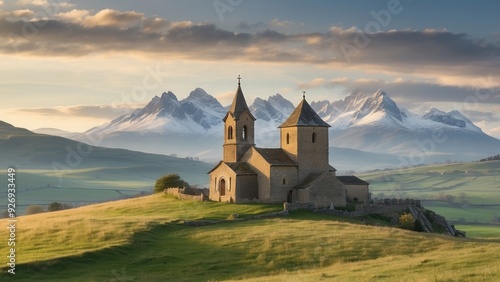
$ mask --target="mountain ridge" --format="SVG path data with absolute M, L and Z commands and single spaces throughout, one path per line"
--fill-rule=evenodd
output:
M 443 155 L 441 159 L 468 160 L 493 153 L 492 148 L 500 146 L 500 140 L 487 135 L 464 115 L 457 111 L 444 112 L 433 107 L 421 116 L 401 108 L 381 88 L 371 94 L 353 92 L 343 99 L 334 101 L 312 101 L 310 105 L 324 121 L 331 125 L 330 146 L 346 148 L 375 153 L 402 155 L 411 155 L 419 143 L 432 143 L 418 153 L 426 155 L 424 159 L 436 161 L 435 156 Z M 223 125 L 222 119 L 227 111 L 227 107 L 222 106 L 220 102 L 201 88 L 196 88 L 185 99 L 179 100 L 173 92 L 164 92 L 161 97 L 155 96 L 145 107 L 121 116 L 107 124 L 90 129 L 87 133 L 103 133 L 103 146 L 128 148 L 136 150 L 165 154 L 177 154 L 181 152 L 187 155 L 199 157 L 206 160 L 215 161 L 220 158 L 222 141 Z M 277 128 L 293 111 L 295 106 L 281 94 L 277 93 L 265 99 L 257 97 L 248 108 L 257 119 L 255 126 L 255 137 L 257 145 L 261 147 L 279 147 L 279 132 Z M 447 136 L 445 141 L 435 138 L 435 134 Z M 479 144 L 478 148 L 471 148 L 470 144 Z M 134 140 L 135 144 L 131 144 L 126 140 Z M 136 143 L 144 143 L 143 147 Z

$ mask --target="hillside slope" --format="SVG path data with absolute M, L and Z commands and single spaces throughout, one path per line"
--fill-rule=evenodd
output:
M 97 202 L 131 196 L 143 192 L 151 192 L 156 179 L 167 173 L 176 173 L 192 185 L 203 185 L 208 182 L 207 172 L 212 168 L 211 164 L 184 158 L 145 153 L 122 149 L 113 149 L 96 146 L 92 146 L 61 137 L 35 133 L 0 121 L 0 166 L 4 168 L 12 167 L 17 170 L 18 213 L 22 214 L 28 205 L 46 205 L 54 201 L 70 203 L 74 205 Z M 6 210 L 7 202 L 0 202 L 0 212 Z M 0 182 L 6 183 L 7 174 L 0 174 Z M 0 191 L 2 199 L 6 198 L 8 190 L 4 189 Z
M 183 201 L 161 195 L 154 195 L 145 197 L 102 204 L 71 210 L 22 217 L 23 229 L 18 232 L 19 245 L 16 251 L 19 256 L 16 278 L 6 274 L 5 265 L 0 273 L 0 280 L 33 281 L 110 281 L 206 281 L 240 279 L 271 281 L 295 280 L 312 281 L 323 279 L 338 281 L 383 279 L 403 281 L 448 280 L 495 280 L 500 278 L 500 270 L 497 261 L 500 245 L 500 240 L 472 240 L 410 232 L 397 229 L 361 225 L 338 221 L 332 217 L 320 217 L 305 213 L 293 214 L 288 218 L 263 219 L 195 227 L 181 224 L 183 220 L 196 219 L 222 219 L 233 213 L 239 213 L 241 217 L 278 210 L 280 206 L 258 205 L 240 205 L 206 202 Z M 3 243 L 0 247 L 0 253 L 7 253 L 7 246 Z M 0 235 L 5 238 L 7 230 L 2 228 Z M 3 219 L 0 224 L 7 224 Z
M 424 166 L 397 170 L 375 171 L 359 175 L 370 184 L 370 188 L 373 198 L 412 198 L 421 199 L 424 206 L 446 217 L 449 221 L 462 224 L 475 224 L 479 223 L 488 224 L 495 223 L 494 218 L 500 216 L 500 161 L 486 161 L 482 162 L 460 163 L 454 164 Z

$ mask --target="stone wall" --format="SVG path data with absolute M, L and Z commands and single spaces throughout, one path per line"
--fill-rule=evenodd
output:
M 165 194 L 172 195 L 180 199 L 186 199 L 190 200 L 203 201 L 205 200 L 205 196 L 203 194 L 197 195 L 192 195 L 184 194 L 184 188 L 168 188 L 164 190 L 164 192 Z
M 301 210 L 299 209 L 306 210 L 314 210 L 317 208 L 313 205 L 315 204 L 305 203 L 300 203 L 294 202 L 296 203 L 291 203 L 285 202 L 284 205 L 284 210 L 290 211 Z

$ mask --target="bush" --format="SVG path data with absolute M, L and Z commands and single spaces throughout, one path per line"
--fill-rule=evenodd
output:
M 38 213 L 42 213 L 46 211 L 44 207 L 37 205 L 31 205 L 27 207 L 26 211 L 26 215 L 36 214 Z
M 48 207 L 48 211 L 56 211 L 68 209 L 72 208 L 72 206 L 71 205 L 66 203 L 52 202 Z
M 417 232 L 424 232 L 424 228 L 422 222 L 419 220 L 415 220 L 414 227 L 414 229 L 413 230 Z
M 399 227 L 403 229 L 412 230 L 416 229 L 415 228 L 415 220 L 411 213 L 403 213 L 399 218 Z
M 156 182 L 154 192 L 156 193 L 163 192 L 165 188 L 182 187 L 189 187 L 189 184 L 183 180 L 181 178 L 178 174 L 169 174 L 159 178 Z

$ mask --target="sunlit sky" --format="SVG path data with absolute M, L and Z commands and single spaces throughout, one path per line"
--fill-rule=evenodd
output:
M 305 90 L 309 101 L 342 99 L 353 91 L 372 93 L 381 88 L 402 108 L 421 114 L 433 106 L 445 111 L 459 110 L 490 135 L 500 137 L 500 1 L 425 1 L 421 0 L 345 1 L 252 0 L 104 1 L 0 0 L 0 120 L 30 129 L 47 127 L 80 132 L 108 121 L 133 108 L 142 106 L 155 96 L 170 90 L 181 100 L 197 87 L 201 87 L 224 105 L 229 105 L 236 88 L 238 75 L 243 76 L 242 87 L 249 104 L 257 97 L 265 98 L 278 92 L 297 105 Z

